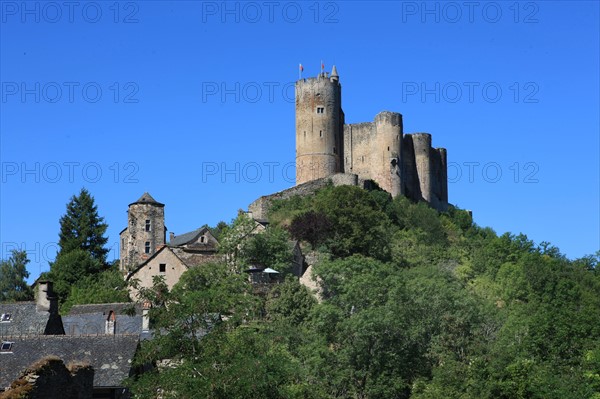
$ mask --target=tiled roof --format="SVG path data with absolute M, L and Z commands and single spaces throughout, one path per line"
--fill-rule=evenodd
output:
M 109 312 L 112 311 L 116 314 L 130 315 L 132 310 L 138 315 L 142 315 L 142 308 L 141 304 L 137 304 L 132 302 L 121 302 L 119 303 L 89 304 L 79 305 L 74 305 L 68 313 L 69 316 L 76 315 L 95 313 L 103 313 L 108 315 Z
M 63 316 L 63 324 L 66 335 L 78 335 L 101 334 L 105 334 L 106 330 L 106 322 L 109 315 L 99 312 L 93 313 L 74 315 L 69 315 Z M 115 314 L 115 334 L 141 334 L 143 322 L 141 315 L 132 316 Z
M 109 303 L 107 304 L 93 304 L 77 305 L 73 306 L 67 315 L 63 316 L 63 322 L 65 333 L 69 335 L 104 334 L 106 330 L 106 322 L 112 310 L 116 316 L 115 325 L 115 334 L 141 334 L 143 322 L 142 319 L 142 308 L 141 304 L 131 303 Z
M 170 246 L 179 246 L 184 245 L 191 241 L 201 234 L 205 232 L 207 229 L 207 227 L 202 227 L 193 231 L 176 236 L 167 244 Z
M 128 205 L 139 204 L 152 204 L 157 206 L 164 207 L 164 204 L 158 202 L 147 192 L 145 192 L 138 200 Z
M 0 337 L 11 335 L 34 335 L 62 333 L 62 327 L 60 319 L 60 315 L 51 313 L 47 311 L 38 311 L 35 302 L 18 302 L 16 303 L 0 303 L 0 316 L 3 314 L 10 314 L 10 320 L 5 322 L 0 322 Z
M 110 335 L 88 336 L 56 336 L 2 337 L 3 342 L 12 342 L 11 353 L 0 352 L 0 392 L 14 380 L 31 364 L 43 357 L 53 355 L 59 357 L 67 364 L 71 362 L 88 363 L 94 368 L 94 387 L 115 387 L 122 386 L 123 380 L 130 376 L 132 369 L 132 360 L 139 342 L 139 335 Z

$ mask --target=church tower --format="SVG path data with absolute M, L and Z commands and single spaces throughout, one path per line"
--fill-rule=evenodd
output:
M 341 87 L 336 67 L 334 65 L 331 74 L 322 71 L 317 77 L 301 79 L 296 82 L 295 89 L 296 117 L 296 185 L 335 174 L 343 171 L 343 136 L 344 116 L 341 106 Z
M 144 193 L 138 200 L 130 204 L 128 208 L 128 225 L 120 234 L 120 270 L 125 273 L 129 271 L 149 258 L 161 247 L 166 243 L 166 230 L 164 220 L 164 204 L 158 202 L 148 193 Z

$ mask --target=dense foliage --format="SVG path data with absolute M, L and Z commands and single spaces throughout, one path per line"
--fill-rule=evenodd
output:
M 29 272 L 25 269 L 28 262 L 26 251 L 16 250 L 12 250 L 9 259 L 0 261 L 0 302 L 19 301 L 24 301 L 33 299 L 33 292 L 25 280 L 29 277 Z
M 119 285 L 114 278 L 116 272 L 106 274 L 102 273 L 111 269 L 107 263 L 106 258 L 108 250 L 104 247 L 108 239 L 104 235 L 108 226 L 99 215 L 94 199 L 84 187 L 77 196 L 72 196 L 66 207 L 66 213 L 60 218 L 59 251 L 54 262 L 50 263 L 50 272 L 41 277 L 54 281 L 54 290 L 58 295 L 62 304 L 68 301 L 68 306 L 80 303 L 95 303 L 104 302 L 112 297 L 110 302 L 126 299 L 123 288 L 122 279 Z M 106 284 L 113 285 L 107 289 Z M 75 297 L 70 299 L 71 294 Z
M 553 399 L 600 399 L 600 277 L 597 271 L 598 254 L 570 262 L 548 243 L 536 245 L 524 235 L 502 234 L 474 225 L 469 213 L 452 207 L 442 215 L 423 204 L 414 204 L 403 198 L 392 199 L 383 192 L 369 192 L 353 187 L 327 187 L 311 197 L 297 197 L 276 203 L 269 217 L 271 224 L 259 239 L 242 244 L 254 226 L 241 219 L 222 231 L 230 262 L 189 270 L 170 293 L 160 283 L 144 294 L 155 304 L 153 320 L 161 335 L 143 344 L 138 364 L 158 366 L 129 383 L 136 397 L 191 398 L 270 398 Z M 247 262 L 285 263 L 284 230 L 303 243 L 304 251 L 319 260 L 313 270 L 319 280 L 320 302 L 292 276 L 273 286 L 268 295 L 258 295 L 240 271 Z M 259 259 L 262 248 L 270 255 Z M 233 269 L 234 257 L 241 260 Z

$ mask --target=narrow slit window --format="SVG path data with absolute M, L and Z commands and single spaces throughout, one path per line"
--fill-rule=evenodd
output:
M 146 220 L 145 223 L 145 231 L 149 232 L 150 230 L 151 232 L 151 222 L 150 220 Z

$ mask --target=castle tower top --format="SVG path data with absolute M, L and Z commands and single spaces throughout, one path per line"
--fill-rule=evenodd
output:
M 164 207 L 164 204 L 158 202 L 147 192 L 145 192 L 138 200 L 128 205 L 130 206 L 136 204 L 149 204 L 157 206 Z
M 331 77 L 332 80 L 338 81 L 339 79 L 339 77 L 336 66 L 334 65 L 333 65 L 330 77 Z

